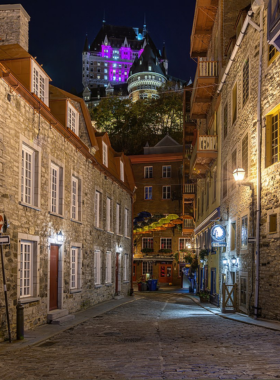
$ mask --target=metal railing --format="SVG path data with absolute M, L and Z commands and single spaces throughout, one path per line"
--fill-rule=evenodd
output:
M 198 64 L 198 77 L 217 77 L 218 75 L 218 68 L 217 61 L 199 61 Z
M 183 228 L 190 229 L 194 228 L 195 224 L 194 226 L 194 222 L 193 219 L 184 219 L 184 221 Z

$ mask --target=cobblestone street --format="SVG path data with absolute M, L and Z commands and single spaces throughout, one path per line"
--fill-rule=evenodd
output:
M 280 378 L 280 362 L 279 358 L 280 342 L 280 332 L 245 324 L 222 318 L 204 309 L 185 296 L 178 294 L 162 294 L 154 293 L 134 297 L 135 301 L 127 303 L 104 314 L 90 319 L 82 324 L 73 327 L 38 345 L 15 351 L 7 352 L 1 351 L 0 367 L 1 379 L 93 379 L 271 379 Z

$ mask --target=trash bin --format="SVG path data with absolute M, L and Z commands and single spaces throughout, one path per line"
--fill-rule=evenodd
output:
M 151 285 L 150 290 L 152 291 L 156 291 L 157 289 L 157 280 L 151 280 Z
M 142 282 L 138 283 L 138 291 L 142 291 L 142 283 L 140 283 Z
M 142 282 L 142 285 L 141 290 L 143 291 L 147 291 L 147 283 L 146 282 Z
M 154 280 L 149 280 L 147 281 L 148 285 L 148 290 L 150 291 L 154 290 L 152 288 L 152 281 Z

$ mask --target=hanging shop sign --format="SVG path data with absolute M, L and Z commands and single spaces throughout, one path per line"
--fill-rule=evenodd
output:
M 224 227 L 220 225 L 214 225 L 211 230 L 211 237 L 214 242 L 223 242 L 225 240 L 226 236 L 226 231 Z
M 227 245 L 227 243 L 225 242 L 213 242 L 211 243 L 212 247 L 226 247 Z

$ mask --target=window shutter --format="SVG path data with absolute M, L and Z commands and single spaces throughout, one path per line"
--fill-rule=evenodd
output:
M 265 163 L 266 167 L 270 166 L 272 163 L 272 117 L 270 114 L 266 119 L 266 143 L 265 147 L 266 147 L 265 155 L 266 161 Z
M 95 251 L 94 254 L 94 283 L 97 284 L 97 251 Z

